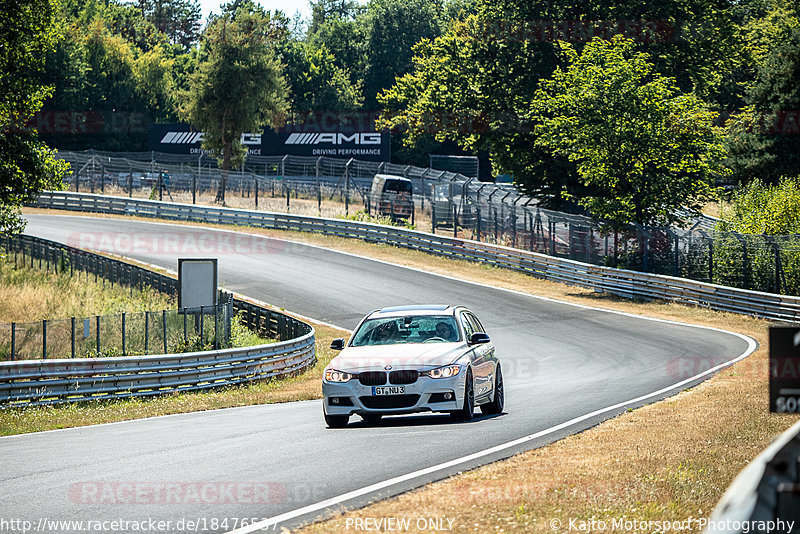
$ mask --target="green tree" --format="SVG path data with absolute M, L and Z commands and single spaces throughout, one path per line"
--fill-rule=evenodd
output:
M 395 85 L 379 94 L 379 100 L 384 110 L 378 125 L 405 134 L 404 144 L 409 147 L 425 142 L 428 135 L 440 142 L 452 140 L 468 151 L 488 150 L 490 154 L 494 172 L 514 174 L 518 183 L 526 184 L 528 192 L 550 197 L 549 205 L 564 206 L 559 196 L 568 182 L 574 182 L 570 164 L 565 161 L 557 161 L 534 147 L 533 127 L 520 119 L 523 105 L 530 101 L 540 79 L 549 76 L 558 61 L 551 44 L 543 41 L 517 39 L 477 15 L 470 15 L 462 20 L 452 21 L 447 32 L 433 40 L 422 39 L 414 48 L 414 70 L 396 79 Z
M 186 49 L 196 43 L 200 35 L 202 13 L 200 3 L 196 0 L 137 0 L 136 7 L 143 17 L 167 37 L 171 43 L 178 44 Z
M 745 101 L 747 105 L 728 122 L 726 143 L 729 156 L 726 164 L 733 169 L 733 178 L 738 182 L 745 183 L 754 178 L 776 184 L 781 176 L 800 174 L 800 19 L 797 12 L 781 5 L 767 13 L 763 18 L 754 20 L 747 26 L 749 49 L 752 57 L 754 77 L 746 87 Z
M 528 119 L 528 105 L 541 80 L 550 76 L 560 60 L 554 42 L 559 39 L 572 42 L 578 52 L 595 33 L 609 38 L 621 32 L 634 34 L 637 50 L 648 52 L 657 72 L 675 79 L 680 91 L 693 93 L 714 103 L 715 108 L 734 109 L 740 105 L 736 91 L 729 91 L 739 77 L 741 41 L 728 3 L 702 0 L 668 0 L 646 3 L 635 0 L 603 0 L 591 3 L 562 0 L 477 0 L 457 18 L 450 18 L 444 34 L 428 43 L 424 41 L 415 48 L 414 68 L 378 97 L 386 112 L 382 124 L 407 133 L 407 145 L 430 133 L 440 140 L 452 139 L 467 150 L 488 150 L 494 173 L 513 174 L 516 183 L 528 192 L 541 197 L 543 204 L 565 210 L 571 207 L 562 194 L 565 190 L 574 197 L 583 191 L 573 163 L 535 146 L 534 126 Z
M 290 86 L 290 108 L 292 112 L 327 111 L 352 111 L 360 109 L 363 102 L 359 86 L 352 84 L 348 71 L 337 66 L 333 55 L 323 46 L 317 46 L 304 41 L 286 40 L 279 49 L 285 66 L 283 71 L 286 79 Z
M 800 234 L 800 176 L 796 177 L 783 177 L 774 186 L 757 179 L 753 180 L 734 193 L 729 206 L 722 210 L 720 229 L 745 234 L 754 234 L 781 235 Z
M 42 126 L 40 134 L 47 143 L 66 149 L 94 149 L 134 151 L 147 149 L 147 123 L 176 119 L 173 98 L 175 83 L 173 71 L 179 71 L 180 81 L 184 83 L 186 70 L 194 70 L 187 61 L 180 62 L 179 69 L 174 66 L 178 57 L 197 55 L 194 50 L 184 53 L 182 46 L 170 44 L 168 38 L 149 22 L 133 6 L 87 0 L 79 8 L 75 5 L 76 15 L 72 15 L 70 9 L 63 9 L 56 23 L 64 37 L 45 56 L 45 69 L 40 75 L 40 82 L 53 88 L 52 95 L 44 103 L 41 114 L 34 121 Z M 54 115 L 67 119 L 54 122 Z
M 364 23 L 366 31 L 365 47 L 367 51 L 364 78 L 364 92 L 367 106 L 372 109 L 377 103 L 376 97 L 379 92 L 394 85 L 396 78 L 410 72 L 413 64 L 413 46 L 423 39 L 433 39 L 441 34 L 441 19 L 443 15 L 443 3 L 439 0 L 371 0 L 364 16 Z
M 195 73 L 190 77 L 189 90 L 181 95 L 181 116 L 194 126 L 205 132 L 203 147 L 216 153 L 222 169 L 222 178 L 216 200 L 223 203 L 228 172 L 232 163 L 241 161 L 245 153 L 240 141 L 242 133 L 259 130 L 266 125 L 277 125 L 285 114 L 287 88 L 281 73 L 281 67 L 274 54 L 274 30 L 269 14 L 250 2 L 237 7 L 234 13 L 230 10 L 210 23 L 204 35 L 204 54 Z
M 332 54 L 335 66 L 349 75 L 350 83 L 353 87 L 362 86 L 367 59 L 365 27 L 363 23 L 363 14 L 364 8 L 354 1 L 344 0 L 320 0 L 312 3 L 312 19 L 306 35 L 306 43 L 311 46 L 320 49 L 324 48 Z
M 51 50 L 58 37 L 54 21 L 59 7 L 55 0 L 29 0 L 5 4 L 3 16 L 0 20 L 0 47 L 0 232 L 9 233 L 21 231 L 25 226 L 20 214 L 20 206 L 36 197 L 38 193 L 47 188 L 58 189 L 62 183 L 62 177 L 69 168 L 65 162 L 55 159 L 54 152 L 41 143 L 35 130 L 26 129 L 25 124 L 41 107 L 43 102 L 51 93 L 52 89 L 41 84 L 37 75 L 44 65 L 43 51 Z
M 550 79 L 544 80 L 531 105 L 531 119 L 536 125 L 536 146 L 572 161 L 587 192 L 577 201 L 602 221 L 617 229 L 630 222 L 652 226 L 669 225 L 680 221 L 675 211 L 683 205 L 697 210 L 711 196 L 714 177 L 721 171 L 722 145 L 719 135 L 712 126 L 714 114 L 694 95 L 680 93 L 672 80 L 657 73 L 647 54 L 636 52 L 634 43 L 617 35 L 611 42 L 597 38 L 586 45 L 581 54 L 568 44 L 561 45 L 569 65 L 564 69 L 558 68 Z
M 312 33 L 316 32 L 319 27 L 332 19 L 351 19 L 356 17 L 363 9 L 357 0 L 311 0 L 310 3 L 312 10 L 311 25 L 310 29 Z

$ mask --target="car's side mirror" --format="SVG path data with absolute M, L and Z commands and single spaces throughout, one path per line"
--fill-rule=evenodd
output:
M 483 344 L 491 342 L 489 335 L 485 333 L 481 332 L 476 332 L 471 335 L 469 343 L 472 345 Z
M 339 338 L 341 339 L 336 339 L 331 342 L 330 347 L 331 349 L 336 350 L 340 350 L 344 349 L 346 340 L 343 338 Z

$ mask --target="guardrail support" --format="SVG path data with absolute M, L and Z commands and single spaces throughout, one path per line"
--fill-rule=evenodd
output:
M 354 159 L 350 158 L 345 166 L 345 203 L 346 215 L 349 215 L 349 204 L 350 182 L 350 167 Z
M 162 310 L 162 324 L 163 346 L 163 350 L 164 354 L 168 354 L 167 341 L 167 325 L 166 310 Z
M 122 312 L 121 317 L 122 344 L 122 352 L 123 356 L 127 356 L 126 335 L 126 312 Z M 97 331 L 99 332 L 99 327 Z M 99 340 L 99 333 L 98 337 Z

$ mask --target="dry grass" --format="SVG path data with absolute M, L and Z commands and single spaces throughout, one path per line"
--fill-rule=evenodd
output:
M 708 202 L 701 210 L 702 213 L 706 215 L 711 217 L 720 218 L 723 211 L 730 208 L 731 204 L 729 200 L 720 199 L 714 201 Z
M 63 274 L 38 269 L 38 261 L 33 269 L 23 266 L 21 255 L 18 265 L 13 264 L 13 255 L 5 261 L 0 260 L 0 322 L 29 322 L 78 316 L 80 317 L 172 308 L 176 305 L 176 299 L 149 289 L 132 291 L 129 287 L 114 286 L 100 278 L 96 283 L 93 276 L 89 277 L 84 275 L 71 277 L 68 272 Z
M 538 449 L 305 528 L 303 532 L 332 532 L 348 530 L 348 519 L 410 518 L 411 532 L 417 531 L 418 518 L 451 519 L 453 532 L 549 532 L 567 530 L 570 520 L 606 520 L 609 531 L 615 518 L 664 521 L 706 517 L 737 473 L 777 435 L 798 420 L 797 416 L 768 414 L 767 322 L 760 320 L 698 308 L 662 302 L 636 302 L 531 278 L 517 273 L 471 263 L 444 259 L 413 251 L 343 239 L 290 232 L 248 229 L 248 232 L 291 239 L 470 280 L 572 302 L 730 330 L 754 337 L 761 347 L 756 353 L 694 388 L 669 399 L 626 413 L 587 431 Z M 552 519 L 561 521 L 562 529 L 550 528 Z M 656 531 L 654 527 L 625 530 L 629 531 Z M 700 523 L 690 523 L 691 531 L 699 531 Z

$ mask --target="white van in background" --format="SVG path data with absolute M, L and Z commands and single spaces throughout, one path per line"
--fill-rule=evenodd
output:
M 373 179 L 369 200 L 372 214 L 378 216 L 388 216 L 393 220 L 411 218 L 413 209 L 413 188 L 410 180 L 401 176 L 382 174 L 376 174 Z

